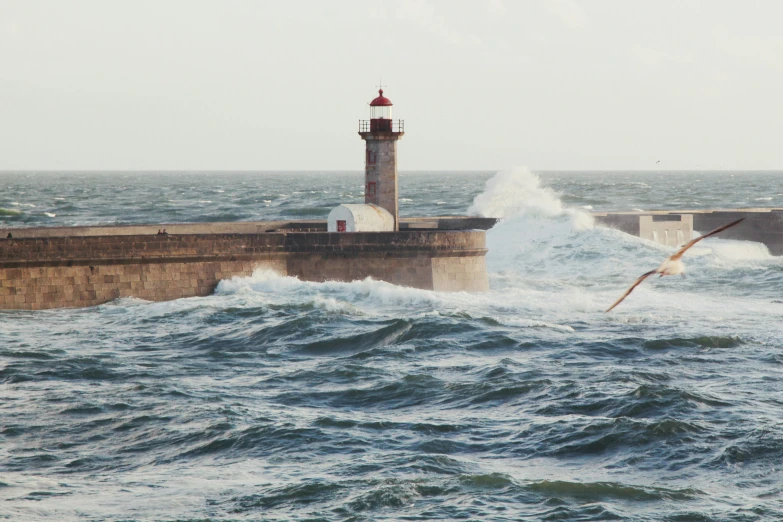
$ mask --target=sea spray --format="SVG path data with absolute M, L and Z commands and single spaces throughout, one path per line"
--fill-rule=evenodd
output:
M 566 208 L 556 193 L 550 188 L 542 186 L 540 178 L 534 173 L 524 167 L 515 167 L 500 171 L 486 182 L 484 191 L 475 197 L 467 212 L 471 215 L 504 219 L 520 216 L 543 218 L 552 218 L 566 215 L 570 216 L 575 230 L 585 230 L 593 227 L 593 219 L 589 214 L 579 209 Z
M 590 240 L 580 237 L 582 233 L 593 229 L 593 218 L 582 210 L 565 207 L 555 191 L 542 185 L 539 176 L 523 167 L 516 167 L 499 172 L 487 181 L 483 192 L 475 197 L 467 212 L 473 215 L 501 218 L 500 222 L 488 232 L 488 251 L 487 262 L 490 273 L 511 272 L 522 274 L 534 274 L 540 280 L 549 276 L 558 278 L 574 271 L 573 263 L 552 263 L 552 256 L 560 258 L 564 256 L 590 257 L 590 251 L 605 246 L 606 231 L 593 232 L 593 248 L 589 247 Z
M 475 197 L 472 204 L 468 209 L 468 214 L 486 217 L 506 218 L 519 214 L 533 215 L 547 217 L 559 216 L 565 211 L 562 203 L 553 190 L 542 186 L 539 177 L 524 167 L 516 167 L 501 171 L 487 181 L 483 192 Z

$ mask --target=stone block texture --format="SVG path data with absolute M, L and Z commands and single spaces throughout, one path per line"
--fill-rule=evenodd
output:
M 19 309 L 36 310 L 52 308 L 93 306 L 123 297 L 135 297 L 152 301 L 163 301 L 186 297 L 210 295 L 221 279 L 241 275 L 250 276 L 254 269 L 264 267 L 278 271 L 285 270 L 285 260 L 264 260 L 258 261 L 182 262 L 162 263 L 144 263 L 78 266 L 44 266 L 29 268 L 0 268 L 0 309 Z
M 366 143 L 365 182 L 365 203 L 378 205 L 388 211 L 395 218 L 395 230 L 399 230 L 398 202 L 397 145 L 400 133 L 390 133 L 372 134 L 362 135 Z
M 485 258 L 482 254 L 474 256 L 446 257 L 432 258 L 432 271 L 433 287 L 443 291 L 487 291 L 489 287 Z
M 309 281 L 348 281 L 370 277 L 396 284 L 425 289 L 456 291 L 478 291 L 487 289 L 484 256 L 486 252 L 484 231 L 428 231 L 401 232 L 329 233 L 321 232 L 296 233 L 80 236 L 66 237 L 36 236 L 17 239 L 0 239 L 0 309 L 39 309 L 92 306 L 122 297 L 133 297 L 158 301 L 211 294 L 220 280 L 238 276 L 250 276 L 255 269 L 263 268 Z
M 369 277 L 374 279 L 381 280 L 394 284 L 426 289 L 433 289 L 432 264 L 432 258 L 427 255 L 398 256 L 389 254 L 373 255 L 374 254 L 336 256 L 332 254 L 300 254 L 290 256 L 288 260 L 288 275 L 297 277 L 302 280 L 322 282 L 327 281 L 348 281 L 361 280 Z

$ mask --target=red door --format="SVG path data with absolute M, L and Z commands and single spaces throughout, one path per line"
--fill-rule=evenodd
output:
M 337 231 L 340 232 L 346 232 L 346 221 L 344 220 L 337 220 Z

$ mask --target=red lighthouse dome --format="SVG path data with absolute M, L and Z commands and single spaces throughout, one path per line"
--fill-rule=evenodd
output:
M 392 101 L 387 98 L 383 96 L 383 90 L 379 88 L 379 96 L 371 101 L 370 104 L 371 107 L 388 106 L 393 106 Z

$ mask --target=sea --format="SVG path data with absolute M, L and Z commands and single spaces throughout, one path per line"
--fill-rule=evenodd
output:
M 313 283 L 265 271 L 221 281 L 212 295 L 165 302 L 121 299 L 91 308 L 41 311 L 0 311 L 0 520 L 215 521 L 534 521 L 750 521 L 783 519 L 783 258 L 771 256 L 763 244 L 711 237 L 697 244 L 684 257 L 688 277 L 649 278 L 611 313 L 604 312 L 639 275 L 658 266 L 674 249 L 593 224 L 590 211 L 626 210 L 783 207 L 783 172 L 536 172 L 520 167 L 500 171 L 399 173 L 401 216 L 480 215 L 502 218 L 487 234 L 489 293 L 445 293 L 406 288 L 375 280 Z M 362 172 L 0 172 L 0 227 L 305 219 L 324 219 L 337 204 L 362 202 Z

